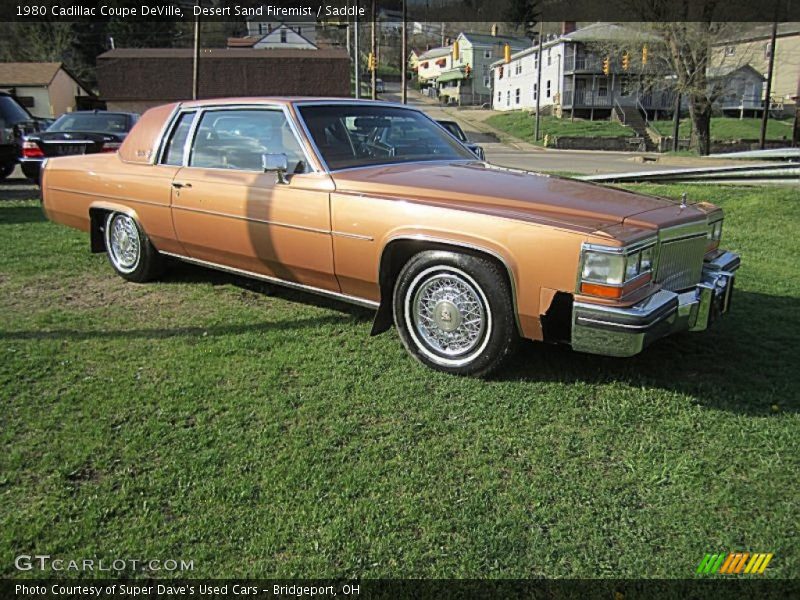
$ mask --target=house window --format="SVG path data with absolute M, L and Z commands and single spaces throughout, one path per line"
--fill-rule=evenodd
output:
M 600 97 L 605 97 L 608 95 L 608 91 L 607 82 L 599 82 L 598 95 Z
M 520 96 L 521 98 L 520 88 L 516 88 L 515 95 L 515 102 L 516 104 L 520 104 Z
M 515 73 L 516 75 L 520 75 L 522 72 L 522 62 L 520 61 L 516 63 L 515 69 Z
M 263 35 L 264 33 L 264 24 L 262 23 L 258 23 L 258 31 L 259 35 Z
M 552 49 L 548 48 L 547 53 L 547 66 L 550 66 L 552 62 L 551 59 L 551 50 Z
M 537 99 L 538 91 L 538 86 L 535 82 L 533 85 L 532 92 L 532 97 L 534 101 Z
M 534 70 L 538 69 L 538 52 L 533 54 L 533 66 Z
M 491 50 L 485 50 L 484 53 L 484 58 L 487 59 L 491 58 L 492 55 Z
M 502 101 L 502 92 L 498 91 L 498 95 L 497 99 L 498 103 L 501 103 Z
M 502 66 L 499 67 L 498 75 L 498 79 L 502 79 L 504 74 L 504 67 Z
M 286 43 L 287 41 L 287 31 L 284 29 L 283 28 L 280 32 L 280 42 L 282 43 Z
M 546 97 L 549 98 L 550 98 L 551 94 L 551 80 L 547 80 L 546 85 Z
M 483 85 L 488 88 L 490 85 L 490 80 L 488 77 L 484 77 L 483 80 Z
M 724 55 L 727 57 L 735 56 L 736 52 L 735 46 L 726 46 L 724 50 Z
M 765 44 L 764 49 L 764 58 L 767 59 L 770 57 L 771 53 L 771 42 L 769 42 Z
M 506 94 L 506 105 L 509 106 L 510 106 L 510 90 L 508 90 Z

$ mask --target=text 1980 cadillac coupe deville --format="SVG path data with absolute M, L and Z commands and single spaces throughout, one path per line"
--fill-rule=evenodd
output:
M 486 374 L 500 364 L 518 337 L 571 344 L 576 351 L 631 357 L 655 339 L 680 330 L 701 331 L 728 309 L 739 256 L 719 249 L 723 214 L 709 203 L 688 204 L 565 179 L 502 168 L 483 163 L 434 121 L 416 109 L 387 103 L 345 100 L 248 98 L 174 103 L 147 111 L 116 153 L 50 159 L 42 172 L 43 208 L 50 219 L 90 232 L 92 252 L 106 252 L 114 269 L 125 279 L 141 283 L 158 275 L 166 256 L 318 293 L 378 309 L 372 333 L 384 332 L 394 322 L 408 351 L 425 365 L 456 374 Z

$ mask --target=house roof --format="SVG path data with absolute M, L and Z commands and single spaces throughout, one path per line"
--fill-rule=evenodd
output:
M 584 43 L 588 42 L 611 41 L 648 42 L 655 43 L 660 40 L 657 36 L 631 28 L 610 23 L 597 22 L 565 35 L 561 35 L 547 40 L 541 45 L 542 50 L 566 42 L 579 42 Z M 540 49 L 540 45 L 533 45 L 511 55 L 511 61 L 527 56 L 536 52 Z M 494 67 L 505 63 L 504 59 L 500 59 L 490 64 Z
M 246 36 L 242 37 L 228 37 L 226 44 L 228 48 L 252 48 L 257 42 L 261 40 L 265 36 Z
M 452 51 L 452 49 L 449 45 L 444 47 L 439 47 L 430 49 L 419 55 L 419 59 L 421 60 L 437 58 L 443 56 L 449 55 Z
M 653 42 L 660 41 L 656 35 L 637 29 L 612 23 L 598 22 L 576 30 L 568 34 L 561 36 L 560 39 L 578 42 L 613 41 L 648 41 Z
M 200 56 L 218 59 L 228 59 L 232 60 L 260 58 L 340 58 L 349 59 L 346 49 L 330 47 L 332 48 L 322 48 L 312 53 L 305 49 L 282 48 L 278 49 L 226 48 L 212 48 L 202 49 Z M 131 58 L 192 58 L 194 49 L 188 48 L 118 48 L 106 52 L 98 56 L 98 59 Z
M 771 23 L 756 23 L 747 25 L 744 29 L 740 28 L 736 31 L 724 36 L 713 44 L 716 46 L 734 44 L 762 40 L 769 40 L 771 36 L 771 31 L 772 27 Z M 777 34 L 778 37 L 787 37 L 800 35 L 800 23 L 796 22 L 778 23 Z
M 528 38 L 511 36 L 499 35 L 494 36 L 490 34 L 482 34 L 470 32 L 462 32 L 458 35 L 465 38 L 474 45 L 486 45 L 490 46 L 500 44 L 508 44 L 512 47 L 527 48 L 531 46 L 531 42 Z
M 228 38 L 227 43 L 227 48 L 251 48 L 282 30 L 291 31 L 293 35 L 298 37 L 314 48 L 319 47 L 303 35 L 282 22 L 279 26 L 274 28 L 266 34 L 253 36 L 235 37 Z
M 766 79 L 762 73 L 749 64 L 741 65 L 732 64 L 728 65 L 723 65 L 707 68 L 707 77 L 710 79 L 726 78 L 740 71 L 744 71 L 751 72 L 764 82 Z
M 305 49 L 283 49 L 219 48 L 202 50 L 199 64 L 199 96 L 205 98 L 217 98 L 233 96 L 348 96 L 350 92 L 350 61 L 346 50 L 341 48 L 328 48 L 312 51 Z M 160 103 L 189 99 L 192 91 L 192 49 L 139 48 L 110 50 L 99 56 L 97 62 L 98 85 L 103 98 L 107 100 L 143 101 Z
M 0 64 L 0 84 L 4 85 L 35 86 L 46 86 L 51 82 L 57 73 L 62 67 L 62 63 L 58 62 L 4 62 Z
M 446 71 L 439 75 L 436 82 L 440 83 L 457 80 L 465 79 L 466 77 L 465 72 L 460 69 L 455 69 Z

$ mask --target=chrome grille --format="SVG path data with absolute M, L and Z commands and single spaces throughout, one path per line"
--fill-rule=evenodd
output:
M 693 286 L 699 282 L 701 276 L 707 241 L 705 234 L 688 238 L 662 242 L 660 247 L 656 277 L 656 282 L 660 283 L 664 289 L 673 291 L 682 290 Z

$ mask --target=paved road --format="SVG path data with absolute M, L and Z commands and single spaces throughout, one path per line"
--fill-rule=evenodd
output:
M 38 187 L 30 182 L 22 173 L 18 165 L 10 177 L 0 182 L 0 201 L 5 200 L 22 200 L 26 199 L 37 198 L 39 194 Z

